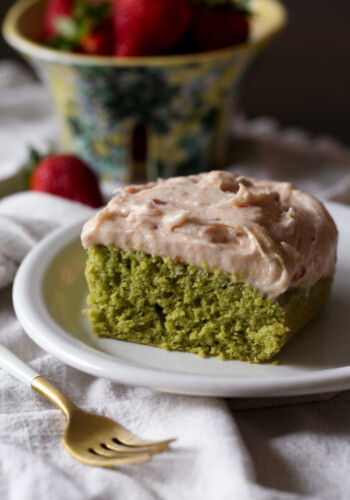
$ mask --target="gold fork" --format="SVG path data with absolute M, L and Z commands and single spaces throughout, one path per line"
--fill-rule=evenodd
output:
M 130 464 L 147 460 L 153 455 L 165 451 L 174 439 L 159 441 L 149 441 L 141 439 L 128 431 L 118 423 L 106 417 L 88 413 L 80 409 L 67 397 L 42 376 L 21 360 L 5 347 L 0 344 L 0 366 L 17 378 L 45 397 L 62 411 L 67 420 L 67 425 L 61 439 L 62 443 L 72 456 L 84 463 L 96 466 L 108 467 L 125 464 Z

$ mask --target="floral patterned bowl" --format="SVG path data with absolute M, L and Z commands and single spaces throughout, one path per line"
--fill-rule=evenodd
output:
M 276 0 L 257 0 L 257 8 L 252 20 L 251 38 L 248 42 L 231 48 L 196 54 L 127 58 L 83 55 L 56 51 L 41 44 L 45 0 L 19 0 L 9 11 L 4 21 L 3 32 L 6 40 L 30 62 L 51 91 L 61 126 L 61 145 L 63 150 L 72 152 L 87 160 L 104 179 L 126 182 L 136 182 L 177 175 L 185 175 L 223 166 L 229 123 L 234 112 L 234 106 L 240 81 L 252 59 L 284 26 L 286 19 L 285 8 Z

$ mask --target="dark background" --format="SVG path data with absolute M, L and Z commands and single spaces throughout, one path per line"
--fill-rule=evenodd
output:
M 301 127 L 316 135 L 323 134 L 334 136 L 345 144 L 350 146 L 350 0 L 282 0 L 289 12 L 289 21 L 286 29 L 260 57 L 251 69 L 241 90 L 240 107 L 248 117 L 269 116 L 276 118 L 282 126 L 290 126 Z M 0 37 L 0 59 L 7 58 L 21 59 Z M 14 0 L 0 0 L 0 20 L 2 20 L 6 11 Z

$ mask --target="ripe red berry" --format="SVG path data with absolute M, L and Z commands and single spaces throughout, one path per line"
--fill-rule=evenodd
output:
M 193 17 L 194 10 L 194 6 L 189 0 L 117 0 L 115 12 L 115 33 L 116 41 L 115 54 L 119 56 L 142 56 L 162 54 L 177 44 L 189 28 Z
M 53 154 L 43 159 L 35 169 L 32 175 L 30 183 L 30 189 L 44 192 L 59 196 L 86 204 L 96 208 L 102 206 L 103 201 L 97 177 L 93 171 L 81 160 L 73 155 L 63 154 Z

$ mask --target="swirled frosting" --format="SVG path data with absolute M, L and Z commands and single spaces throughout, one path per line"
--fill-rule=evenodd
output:
M 309 288 L 321 278 L 332 275 L 336 263 L 337 227 L 323 204 L 312 196 L 298 189 L 291 184 L 244 177 L 225 171 L 214 171 L 186 177 L 177 177 L 137 186 L 129 186 L 119 191 L 102 211 L 98 213 L 85 224 L 82 234 L 82 243 L 85 248 L 98 244 L 113 245 L 124 250 L 132 249 L 163 257 L 170 257 L 176 262 L 184 262 L 201 268 L 206 267 L 221 270 L 235 280 L 243 280 L 271 298 L 276 298 L 290 287 Z

